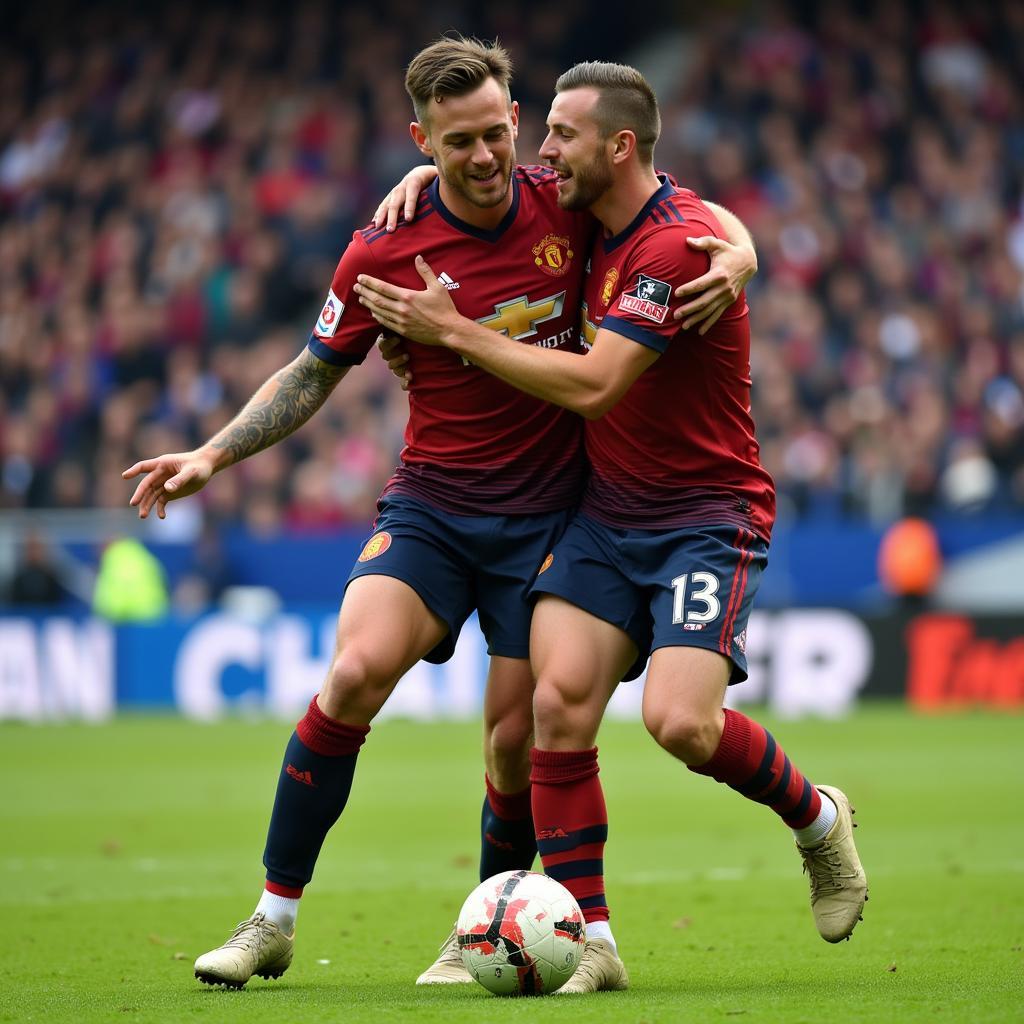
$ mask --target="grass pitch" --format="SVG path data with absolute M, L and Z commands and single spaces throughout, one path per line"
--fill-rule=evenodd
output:
M 872 896 L 852 942 L 830 947 L 814 931 L 799 862 L 786 830 L 771 812 L 684 770 L 654 746 L 638 723 L 607 723 L 599 740 L 611 828 L 605 866 L 616 937 L 632 978 L 629 992 L 563 999 L 500 1000 L 474 985 L 438 990 L 413 987 L 476 880 L 481 773 L 477 725 L 388 722 L 375 728 L 363 754 L 348 809 L 329 839 L 300 914 L 295 964 L 279 981 L 252 980 L 242 992 L 209 989 L 192 977 L 192 961 L 250 913 L 261 889 L 261 849 L 288 725 L 234 720 L 210 727 L 167 718 L 123 719 L 104 726 L 0 727 L 0 909 L 5 927 L 0 974 L 0 1021 L 253 1022 L 504 1021 L 640 1022 L 715 1021 L 1022 1021 L 1024 1005 L 1024 718 L 988 715 L 924 718 L 876 705 L 843 722 L 765 723 L 812 780 L 844 786 L 858 809 L 858 841 Z

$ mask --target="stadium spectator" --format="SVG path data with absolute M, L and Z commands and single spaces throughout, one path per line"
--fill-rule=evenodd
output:
M 29 533 L 23 541 L 20 557 L 5 589 L 4 598 L 10 605 L 32 607 L 53 607 L 66 602 L 69 596 L 58 565 L 53 559 L 42 537 L 36 533 Z
M 250 394 L 263 371 L 301 348 L 324 281 L 351 232 L 410 161 L 403 100 L 377 68 L 400 66 L 408 53 L 454 23 L 501 36 L 522 69 L 522 153 L 537 143 L 555 69 L 585 58 L 627 55 L 641 65 L 644 44 L 672 37 L 679 45 L 664 82 L 662 164 L 749 223 L 759 242 L 760 272 L 752 288 L 755 416 L 784 519 L 845 516 L 884 523 L 904 514 L 1021 512 L 1024 500 L 1024 93 L 1018 57 L 1024 49 L 1024 18 L 1011 0 L 964 12 L 951 4 L 863 6 L 786 2 L 710 11 L 694 22 L 691 9 L 655 1 L 644 24 L 602 23 L 577 2 L 553 9 L 537 0 L 483 9 L 462 0 L 411 16 L 404 0 L 382 0 L 372 11 L 316 2 L 235 17 L 221 4 L 157 6 L 145 19 L 94 4 L 73 49 L 47 29 L 60 6 L 43 0 L 11 15 L 0 58 L 0 507 L 105 506 L 118 497 L 117 468 L 136 459 L 149 426 L 177 431 L 188 448 Z M 318 428 L 291 440 L 275 476 L 210 488 L 205 508 L 219 522 L 249 522 L 263 532 L 307 528 L 297 509 L 310 459 L 331 465 L 329 523 L 364 522 L 396 459 L 405 401 L 382 373 L 365 375 L 358 410 L 328 410 Z

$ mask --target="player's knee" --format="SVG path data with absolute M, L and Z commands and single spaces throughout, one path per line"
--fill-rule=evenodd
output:
M 486 724 L 485 729 L 485 746 L 491 757 L 498 762 L 508 761 L 519 763 L 524 755 L 528 755 L 533 736 L 533 721 L 530 706 L 517 708 Z
M 367 718 L 374 716 L 389 694 L 394 684 L 386 668 L 366 652 L 354 646 L 337 652 L 332 662 L 321 691 L 321 702 L 326 713 L 333 717 L 345 717 L 357 714 Z
M 712 757 L 717 747 L 721 730 L 715 717 L 706 716 L 684 709 L 672 709 L 664 712 L 647 712 L 644 716 L 644 723 L 650 734 L 661 747 L 688 765 L 697 765 L 705 763 Z
M 546 725 L 562 721 L 569 716 L 572 703 L 568 698 L 565 691 L 554 678 L 541 676 L 538 680 L 533 699 L 533 710 L 535 722 L 539 725 Z
M 485 768 L 492 785 L 500 792 L 507 793 L 519 792 L 529 785 L 530 765 L 530 749 L 533 739 L 532 718 L 528 713 L 524 720 L 520 717 L 504 719 L 485 732 Z
M 542 675 L 538 680 L 533 703 L 535 735 L 537 745 L 544 748 L 556 746 L 588 746 L 596 724 L 593 720 L 595 713 L 584 697 L 568 685 L 560 685 L 557 677 L 546 677 Z M 597 721 L 601 717 L 598 710 Z

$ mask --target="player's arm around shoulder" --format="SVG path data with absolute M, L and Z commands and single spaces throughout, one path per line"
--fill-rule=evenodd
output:
M 374 213 L 372 223 L 375 228 L 384 227 L 388 234 L 395 231 L 401 218 L 410 223 L 414 220 L 421 193 L 432 184 L 438 174 L 436 166 L 431 163 L 412 168 L 381 202 Z
M 699 325 L 699 334 L 704 335 L 738 299 L 758 269 L 757 253 L 751 233 L 739 218 L 727 209 L 707 200 L 700 200 L 717 224 L 696 224 L 686 240 L 690 247 L 707 253 L 711 264 L 704 273 L 676 289 L 674 298 L 689 300 L 676 310 L 672 316 L 687 329 Z
M 757 268 L 753 241 L 740 221 L 733 219 L 738 227 L 726 231 L 716 216 L 714 206 L 698 201 L 697 210 L 688 212 L 684 223 L 670 223 L 655 227 L 640 240 L 630 255 L 622 280 L 626 282 L 645 276 L 669 283 L 675 298 L 706 288 L 711 280 L 721 281 L 723 295 L 731 303 L 739 297 L 743 284 L 753 276 Z M 670 338 L 681 326 L 685 329 L 692 325 L 680 325 L 678 315 L 667 319 L 660 333 Z

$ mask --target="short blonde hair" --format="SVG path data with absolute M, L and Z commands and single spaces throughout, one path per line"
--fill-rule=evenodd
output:
M 511 59 L 506 50 L 497 43 L 486 43 L 476 39 L 455 35 L 441 38 L 418 53 L 409 64 L 405 80 L 405 88 L 412 101 L 417 121 L 426 123 L 431 101 L 439 101 L 446 97 L 460 96 L 475 90 L 489 78 L 494 78 L 503 88 L 511 103 L 509 88 L 513 67 Z

